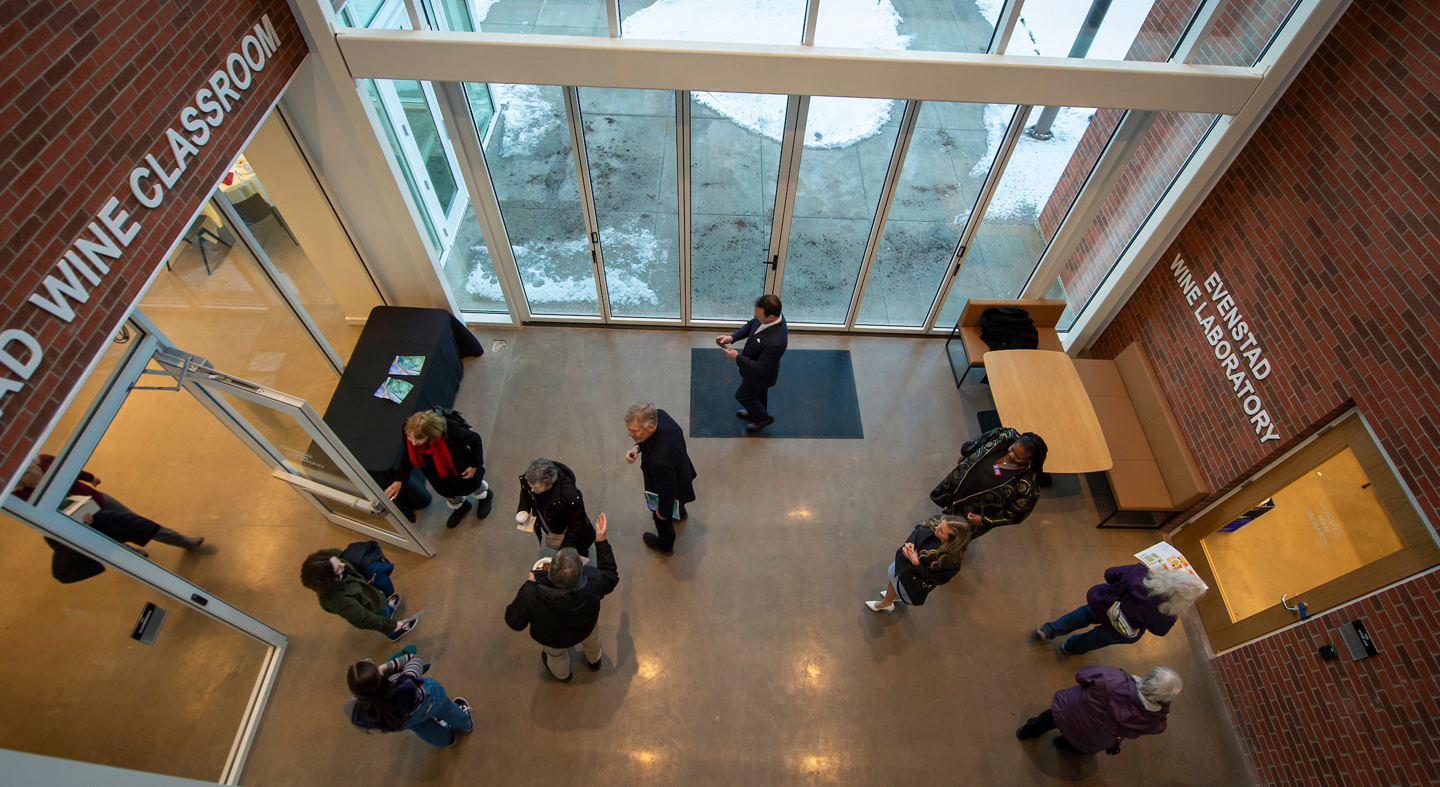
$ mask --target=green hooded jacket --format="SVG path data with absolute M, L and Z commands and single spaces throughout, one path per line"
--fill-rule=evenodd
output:
M 396 623 L 384 615 L 388 600 L 381 590 L 367 582 L 355 566 L 341 557 L 342 553 L 340 549 L 329 549 L 322 552 L 341 559 L 345 567 L 344 575 L 330 591 L 316 594 L 322 609 L 343 618 L 357 628 L 379 631 L 386 634 L 394 632 Z

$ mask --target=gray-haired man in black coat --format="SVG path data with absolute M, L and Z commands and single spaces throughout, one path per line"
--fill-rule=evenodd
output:
M 505 612 L 506 624 L 516 631 L 523 631 L 528 625 L 532 639 L 542 645 L 542 662 L 554 677 L 564 682 L 572 678 L 568 648 L 581 646 L 588 666 L 593 671 L 600 670 L 602 658 L 597 626 L 602 599 L 618 585 L 618 572 L 612 548 L 606 540 L 606 516 L 598 514 L 595 524 L 597 565 L 584 566 L 574 548 L 561 549 L 545 568 L 532 571 Z

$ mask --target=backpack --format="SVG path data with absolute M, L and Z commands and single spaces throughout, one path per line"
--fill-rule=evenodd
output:
M 452 409 L 437 406 L 432 409 L 435 414 L 439 415 L 449 423 L 470 430 L 470 426 L 461 413 Z

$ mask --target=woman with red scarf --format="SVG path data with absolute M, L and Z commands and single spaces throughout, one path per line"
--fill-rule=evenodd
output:
M 445 498 L 452 512 L 447 521 L 447 528 L 456 528 L 473 506 L 467 497 L 474 497 L 477 503 L 476 518 L 484 519 L 490 512 L 493 502 L 488 485 L 484 482 L 483 449 L 480 436 L 468 427 L 458 413 L 444 416 L 437 412 L 428 410 L 414 413 L 403 426 L 406 438 L 405 449 L 401 456 L 395 481 L 384 492 L 394 500 L 414 468 L 418 467 L 436 493 Z

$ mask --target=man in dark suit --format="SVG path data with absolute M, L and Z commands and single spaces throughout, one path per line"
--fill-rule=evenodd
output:
M 775 385 L 778 378 L 780 359 L 786 350 L 788 342 L 787 326 L 781 313 L 782 305 L 778 296 L 766 294 L 755 300 L 754 317 L 732 335 L 716 337 L 716 342 L 729 357 L 736 360 L 743 381 L 734 396 L 744 408 L 736 413 L 737 417 L 751 421 L 746 427 L 746 433 L 755 434 L 776 420 L 767 411 L 769 389 Z M 727 346 L 735 341 L 749 338 L 742 351 L 737 351 Z

